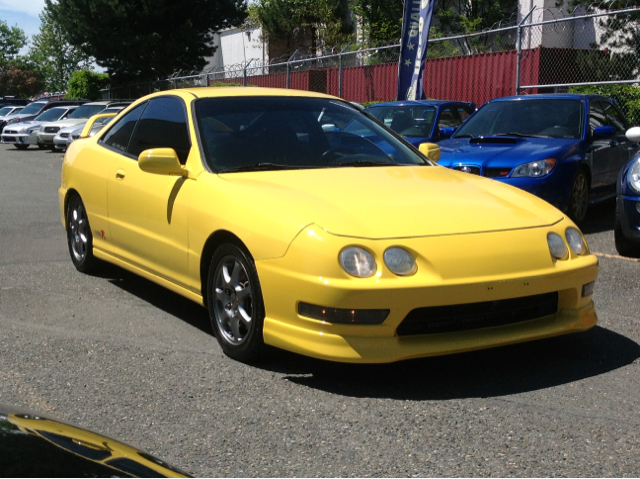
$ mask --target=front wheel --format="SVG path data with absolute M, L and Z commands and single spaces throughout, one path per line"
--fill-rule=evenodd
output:
M 94 257 L 93 252 L 92 234 L 84 204 L 79 196 L 75 195 L 68 202 L 66 215 L 67 237 L 68 246 L 72 262 L 78 271 L 88 273 L 96 269 L 98 260 Z
M 19 150 L 24 150 L 28 148 L 30 146 L 27 144 L 14 144 L 15 147 Z
M 225 354 L 234 359 L 243 362 L 254 362 L 264 354 L 265 347 L 263 339 L 264 308 L 260 286 L 254 261 L 245 249 L 230 243 L 219 247 L 213 256 L 210 265 L 207 284 L 209 315 L 218 341 Z
M 586 173 L 582 168 L 576 173 L 570 195 L 568 213 L 571 218 L 577 223 L 583 222 L 587 215 L 589 196 L 589 181 Z

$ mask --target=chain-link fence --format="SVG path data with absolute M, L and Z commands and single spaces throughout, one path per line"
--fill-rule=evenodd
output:
M 564 92 L 588 85 L 632 84 L 639 82 L 640 56 L 634 44 L 637 35 L 640 45 L 640 28 L 635 19 L 640 9 L 632 8 L 607 12 L 592 7 L 583 11 L 565 12 L 559 9 L 534 9 L 523 14 L 521 20 L 483 32 L 430 40 L 424 76 L 424 89 L 428 98 L 470 101 L 480 104 L 493 98 L 519 93 Z M 275 60 L 264 64 L 254 61 L 196 75 L 138 84 L 103 91 L 104 98 L 136 98 L 152 92 L 176 88 L 211 86 L 225 84 L 298 89 L 325 93 L 362 103 L 396 99 L 399 52 L 399 44 L 372 46 L 350 44 L 332 55 L 305 57 L 296 52 L 289 58 Z

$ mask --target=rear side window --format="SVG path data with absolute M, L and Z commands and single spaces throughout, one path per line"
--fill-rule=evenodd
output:
M 145 102 L 133 109 L 124 116 L 115 124 L 101 141 L 105 145 L 125 153 L 129 144 L 134 128 L 144 109 L 148 104 Z
M 186 112 L 183 102 L 176 98 L 164 97 L 150 100 L 149 104 L 138 122 L 133 134 L 127 152 L 136 157 L 143 151 L 152 148 L 174 148 L 181 164 L 185 164 L 191 147 Z
M 624 135 L 627 129 L 626 121 L 623 116 L 612 104 L 608 103 L 602 103 L 607 120 L 609 125 L 615 128 L 616 135 Z
M 589 127 L 590 135 L 593 135 L 595 128 L 602 126 L 606 126 L 607 124 L 606 118 L 602 110 L 599 102 L 595 102 L 590 105 L 589 118 Z

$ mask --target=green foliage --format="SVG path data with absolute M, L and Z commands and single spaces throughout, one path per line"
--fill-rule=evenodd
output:
M 401 35 L 402 21 L 404 5 L 403 0 L 354 0 L 352 10 L 363 19 L 363 29 L 366 36 L 371 40 L 375 42 L 388 42 L 399 39 Z
M 618 106 L 625 114 L 631 125 L 640 125 L 640 87 L 628 84 L 616 84 L 614 85 L 599 85 L 576 87 L 572 87 L 568 90 L 573 93 L 596 94 L 602 95 L 606 97 L 613 98 Z
M 110 81 L 109 75 L 105 74 L 96 73 L 90 70 L 83 69 L 85 70 L 77 70 L 71 74 L 68 84 L 68 93 L 66 98 L 75 99 L 83 99 L 98 100 L 100 97 L 100 89 L 107 87 L 109 85 Z
M 580 73 L 580 78 L 592 82 L 606 81 L 625 80 L 635 78 L 634 72 L 638 66 L 638 57 L 636 52 L 628 53 L 618 53 L 610 54 L 604 51 L 598 50 L 588 50 L 586 51 L 578 51 L 576 55 L 576 60 Z
M 291 54 L 297 49 L 304 53 L 315 53 L 316 48 L 326 52 L 339 47 L 348 41 L 348 37 L 351 32 L 351 27 L 346 20 L 347 14 L 346 4 L 342 0 L 259 0 L 249 9 L 249 17 L 253 24 L 260 24 L 263 29 L 263 35 L 273 43 L 285 46 L 286 53 Z
M 0 66 L 5 64 L 11 60 L 15 60 L 19 52 L 27 43 L 27 38 L 23 31 L 16 26 L 10 28 L 5 20 L 0 20 Z
M 53 19 L 50 11 L 45 10 L 40 16 L 41 25 L 39 34 L 34 35 L 29 53 L 30 58 L 37 64 L 44 75 L 46 83 L 45 88 L 51 91 L 58 91 L 66 89 L 67 84 L 72 73 L 76 70 L 90 68 L 91 57 L 78 48 L 71 45 L 60 26 Z
M 77 46 L 87 55 L 94 57 L 99 65 L 106 68 L 114 84 L 124 84 L 136 81 L 147 81 L 166 77 L 179 70 L 201 70 L 205 64 L 204 58 L 212 56 L 215 48 L 212 44 L 214 32 L 243 23 L 246 8 L 243 0 L 120 0 L 46 0 L 45 10 L 60 27 L 70 44 Z
M 28 98 L 42 92 L 44 87 L 44 78 L 41 72 L 27 63 L 15 60 L 10 60 L 0 67 L 0 95 L 12 95 L 18 98 Z

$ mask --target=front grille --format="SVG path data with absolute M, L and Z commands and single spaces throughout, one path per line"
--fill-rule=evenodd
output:
M 479 175 L 480 175 L 480 168 L 476 166 L 460 165 L 452 167 L 454 170 L 461 171 L 472 174 Z
M 418 308 L 411 311 L 402 322 L 397 330 L 399 336 L 443 333 L 506 325 L 530 320 L 554 314 L 558 311 L 558 293 L 554 292 L 531 296 L 494 301 L 443 306 Z
M 45 127 L 44 130 L 45 133 L 56 133 L 58 132 L 60 128 L 58 127 Z
M 70 133 L 60 133 L 60 135 L 58 135 L 62 138 L 68 138 L 69 134 Z
M 483 171 L 484 172 L 484 176 L 492 178 L 497 177 L 507 177 L 511 170 L 511 168 L 484 168 Z
M 17 134 L 17 131 L 15 130 L 7 130 L 3 133 L 8 134 Z

